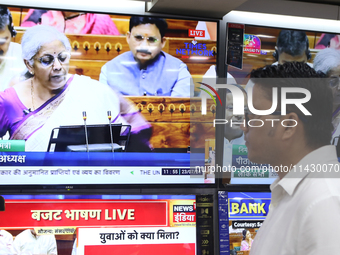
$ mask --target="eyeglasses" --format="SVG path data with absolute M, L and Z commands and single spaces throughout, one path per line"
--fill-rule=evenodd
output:
M 157 38 L 152 36 L 148 37 L 145 37 L 141 35 L 135 35 L 134 37 L 137 42 L 142 42 L 145 38 L 146 40 L 149 44 L 154 44 L 158 42 L 160 40 Z
M 253 119 L 256 119 L 254 118 L 249 118 L 249 115 L 259 116 L 254 114 L 253 114 L 248 111 L 245 111 L 245 124 L 248 129 L 249 125 L 249 121 Z M 280 111 L 274 111 L 274 112 L 266 116 L 273 115 L 282 115 L 282 112 Z M 298 117 L 302 122 L 306 123 L 307 121 L 307 119 L 303 117 L 298 115 Z M 287 114 L 291 113 L 292 112 L 287 112 Z M 259 115 L 262 116 L 264 115 Z
M 57 57 L 53 56 L 54 55 L 47 54 L 43 56 L 38 59 L 41 64 L 45 67 L 48 67 L 55 63 L 54 62 L 56 58 L 59 60 L 60 64 L 64 64 L 69 62 L 71 54 L 68 52 L 60 52 Z

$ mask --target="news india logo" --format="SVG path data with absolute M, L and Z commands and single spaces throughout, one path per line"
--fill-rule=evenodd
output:
M 282 87 L 280 92 L 281 96 L 281 112 L 276 111 L 278 104 L 278 88 L 274 87 L 272 89 L 272 105 L 270 109 L 265 110 L 261 110 L 255 109 L 253 105 L 252 88 L 248 88 L 247 95 L 247 108 L 244 104 L 245 100 L 245 95 L 243 91 L 238 86 L 230 84 L 216 84 L 215 88 L 208 84 L 199 82 L 202 85 L 206 87 L 212 91 L 218 99 L 222 108 L 223 105 L 220 96 L 216 90 L 217 89 L 228 89 L 233 96 L 233 115 L 242 115 L 251 114 L 259 116 L 268 115 L 279 115 L 283 116 L 287 114 L 287 105 L 295 105 L 305 116 L 309 116 L 313 115 L 302 105 L 307 102 L 311 99 L 311 95 L 310 91 L 304 88 L 292 87 Z M 202 93 L 201 98 L 201 114 L 206 116 L 207 112 L 207 94 L 213 99 L 216 107 L 217 104 L 213 94 L 208 90 L 199 86 L 199 89 L 207 93 Z M 233 124 L 246 124 L 251 127 L 261 127 L 264 125 L 264 121 L 260 119 L 252 119 L 248 120 L 244 119 L 241 123 L 239 122 Z M 298 98 L 290 99 L 286 97 L 288 93 L 300 93 L 305 95 L 305 98 Z M 213 126 L 220 124 L 224 125 L 228 123 L 228 120 L 224 119 L 214 119 Z M 298 124 L 296 120 L 292 119 L 285 119 L 280 122 L 284 126 L 285 121 L 293 121 L 295 125 L 289 127 L 293 127 Z M 266 119 L 266 121 L 271 121 L 273 126 L 275 121 L 279 121 L 279 119 Z M 260 125 L 253 125 L 254 123 L 259 121 Z M 232 127 L 232 120 L 230 120 L 230 124 Z

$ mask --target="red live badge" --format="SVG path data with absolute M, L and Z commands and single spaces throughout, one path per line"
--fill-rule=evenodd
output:
M 203 37 L 204 39 L 205 35 L 205 31 L 203 30 L 199 30 L 189 29 L 188 33 L 189 32 L 188 36 L 191 37 Z

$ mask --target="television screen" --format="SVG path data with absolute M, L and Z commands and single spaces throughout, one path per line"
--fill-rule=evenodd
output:
M 243 64 L 240 68 L 236 68 L 230 65 L 228 67 L 228 71 L 235 79 L 238 84 L 245 86 L 248 82 L 250 72 L 255 69 L 268 65 L 272 65 L 278 61 L 279 54 L 275 54 L 277 47 L 277 41 L 281 30 L 289 30 L 298 32 L 302 32 L 307 36 L 309 45 L 310 55 L 307 56 L 307 63 L 312 64 L 317 52 L 328 47 L 336 48 L 335 41 L 337 41 L 338 35 L 327 33 L 323 33 L 319 31 L 309 31 L 285 28 L 285 29 L 269 27 L 250 25 L 243 25 L 243 53 L 242 60 Z M 297 42 L 300 38 L 295 38 Z
M 271 194 L 264 192 L 236 192 L 218 191 L 219 211 L 219 226 L 220 248 L 220 254 L 234 255 L 239 254 L 248 254 L 251 249 L 251 244 L 269 211 L 271 198 Z
M 24 6 L 9 7 L 9 12 L 1 5 L 1 15 L 13 21 L 14 27 L 5 25 L 7 51 L 1 59 L 0 74 L 0 116 L 2 120 L 0 130 L 0 161 L 1 185 L 53 185 L 130 184 L 211 184 L 215 182 L 213 174 L 197 170 L 195 166 L 203 166 L 209 159 L 207 144 L 216 135 L 211 123 L 217 110 L 212 100 L 208 102 L 209 110 L 205 116 L 201 115 L 198 83 L 209 70 L 215 70 L 217 54 L 217 22 L 144 16 L 120 15 L 109 13 L 90 13 L 79 10 L 63 10 L 29 9 Z
M 2 240 L 0 246 L 2 252 L 6 251 L 10 254 L 88 254 L 110 254 L 114 253 L 129 254 L 180 254 L 201 254 L 202 249 L 213 253 L 212 222 L 212 208 L 207 202 L 212 202 L 212 196 L 178 195 L 5 195 L 5 211 L 0 213 L 1 234 Z M 201 241 L 209 240 L 210 244 Z
M 313 62 L 315 57 L 318 52 L 328 47 L 338 49 L 337 41 L 339 36 L 335 34 L 285 28 L 285 29 L 244 24 L 238 24 L 228 23 L 228 45 L 227 52 L 228 72 L 229 77 L 233 77 L 233 82 L 241 86 L 245 89 L 244 94 L 255 84 L 249 79 L 251 70 L 270 65 L 276 65 L 280 63 L 295 61 L 302 62 L 306 62 L 309 66 L 313 67 Z M 230 122 L 225 127 L 223 166 L 230 167 L 228 170 L 231 174 L 222 179 L 223 184 L 271 184 L 277 177 L 277 173 L 267 165 L 254 163 L 249 161 L 247 156 L 248 152 L 245 144 L 243 132 L 237 125 L 231 126 L 230 120 L 242 122 L 244 119 L 233 117 L 233 98 L 231 93 L 227 93 L 227 101 L 225 113 L 226 119 Z M 243 40 L 235 40 L 241 38 Z

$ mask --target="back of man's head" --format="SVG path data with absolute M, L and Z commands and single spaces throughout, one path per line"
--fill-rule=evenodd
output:
M 317 72 L 305 63 L 293 62 L 289 62 L 278 66 L 270 65 L 251 71 L 251 80 L 265 91 L 265 96 L 272 100 L 272 91 L 273 87 L 278 88 L 278 100 L 277 111 L 279 111 L 281 106 L 281 88 L 292 87 L 304 88 L 310 92 L 311 96 L 310 100 L 302 105 L 311 113 L 311 115 L 305 115 L 294 105 L 287 104 L 287 112 L 295 112 L 301 120 L 303 124 L 306 142 L 306 145 L 314 149 L 329 144 L 331 139 L 333 127 L 332 124 L 332 92 L 328 85 L 329 83 L 328 79 L 324 78 L 324 74 Z M 300 99 L 305 97 L 305 95 L 300 93 L 287 93 L 287 99 Z
M 310 57 L 309 48 L 309 43 L 308 38 L 305 32 L 301 31 L 289 30 L 281 30 L 278 37 L 276 45 L 278 53 L 278 54 L 285 53 L 292 56 L 297 56 L 302 55 L 304 52 L 309 60 Z
M 166 23 L 165 19 L 152 17 L 144 16 L 132 16 L 130 19 L 129 28 L 130 33 L 132 29 L 132 28 L 142 24 L 153 24 L 158 28 L 162 38 L 165 36 L 165 33 L 168 27 L 167 22 Z

